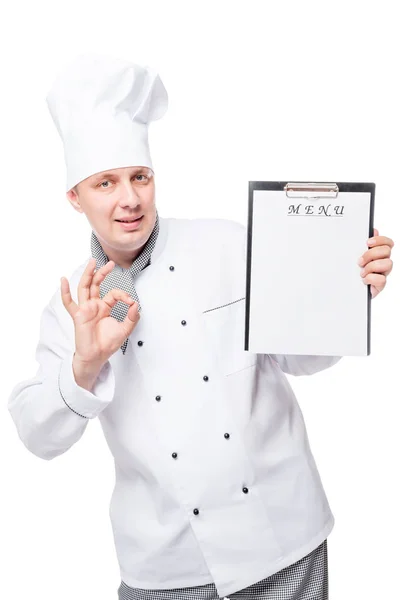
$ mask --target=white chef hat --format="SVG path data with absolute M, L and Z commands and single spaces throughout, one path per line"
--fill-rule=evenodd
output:
M 132 166 L 146 166 L 152 169 L 148 140 L 148 126 L 150 122 L 160 119 L 165 113 L 168 107 L 168 94 L 158 74 L 153 68 L 136 64 L 117 58 L 95 53 L 87 53 L 80 55 L 60 71 L 47 95 L 46 100 L 52 118 L 63 142 L 65 162 L 67 168 L 66 187 L 68 191 L 78 183 L 93 174 L 110 169 Z

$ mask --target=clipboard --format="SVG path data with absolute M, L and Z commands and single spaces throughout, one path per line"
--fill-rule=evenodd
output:
M 365 356 L 371 354 L 371 286 L 364 283 L 360 275 L 361 268 L 356 262 L 368 248 L 367 239 L 374 236 L 373 223 L 375 196 L 375 184 L 350 182 L 313 182 L 249 181 L 246 263 L 245 349 L 253 353 L 343 356 Z

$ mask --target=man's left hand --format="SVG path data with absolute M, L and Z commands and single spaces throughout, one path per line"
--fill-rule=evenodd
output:
M 358 263 L 360 267 L 363 267 L 360 274 L 365 284 L 371 284 L 371 290 L 372 298 L 376 297 L 384 288 L 386 284 L 386 279 L 393 267 L 393 262 L 390 258 L 391 250 L 394 245 L 394 241 L 390 238 L 383 236 L 379 236 L 378 230 L 374 228 L 374 237 L 369 239 L 367 243 L 370 248 L 362 256 Z

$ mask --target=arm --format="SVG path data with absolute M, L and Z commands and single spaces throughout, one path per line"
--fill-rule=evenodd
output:
M 337 363 L 343 356 L 306 355 L 293 355 L 271 354 L 269 356 L 276 362 L 277 362 L 283 372 L 296 376 L 301 375 L 310 375 L 328 368 Z
M 108 360 L 99 370 L 84 371 L 74 360 L 75 348 L 63 330 L 50 303 L 42 313 L 40 324 L 40 338 L 36 351 L 36 360 L 40 365 L 35 377 L 20 382 L 14 387 L 8 400 L 8 409 L 15 424 L 20 438 L 29 451 L 43 459 L 49 460 L 65 452 L 83 435 L 89 420 L 95 418 L 113 399 L 115 388 L 114 372 Z

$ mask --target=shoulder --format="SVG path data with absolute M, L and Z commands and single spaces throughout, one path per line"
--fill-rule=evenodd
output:
M 189 218 L 187 219 L 169 219 L 170 233 L 172 238 L 174 239 L 173 244 L 183 252 L 187 251 L 193 256 L 199 255 L 202 261 L 214 261 L 218 256 L 218 262 L 226 264 L 242 262 L 246 262 L 247 244 L 247 227 L 238 221 L 222 218 Z
M 204 242 L 223 245 L 231 242 L 235 244 L 240 242 L 245 238 L 247 229 L 246 226 L 234 220 L 221 218 L 196 218 L 188 219 L 169 219 L 171 232 L 178 235 L 181 239 L 185 238 L 190 242 L 192 242 L 200 240 Z
M 218 218 L 198 218 L 196 219 L 191 219 L 192 226 L 195 230 L 203 232 L 209 232 L 216 235 L 230 234 L 235 235 L 235 233 L 239 233 L 245 230 L 245 226 L 240 223 L 230 219 Z

